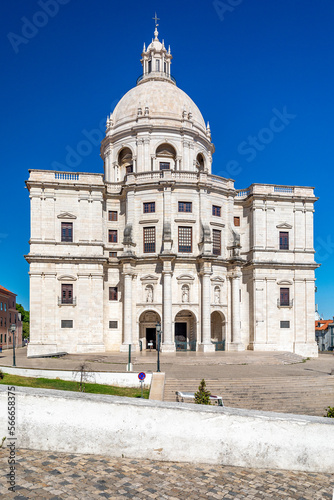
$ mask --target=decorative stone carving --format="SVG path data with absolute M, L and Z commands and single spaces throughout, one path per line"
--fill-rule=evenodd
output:
M 153 287 L 151 285 L 147 285 L 145 289 L 146 295 L 146 302 L 151 303 L 153 302 Z
M 220 304 L 220 288 L 219 286 L 215 286 L 214 291 L 214 303 L 216 304 Z
M 183 285 L 181 291 L 182 289 L 182 302 L 184 303 L 188 303 L 189 301 L 189 286 L 187 285 Z

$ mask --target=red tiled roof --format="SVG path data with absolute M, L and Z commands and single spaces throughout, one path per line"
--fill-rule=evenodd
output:
M 14 293 L 4 287 L 0 285 L 0 292 L 6 292 L 4 293 L 10 294 L 16 296 L 18 295 Z
M 315 323 L 315 329 L 316 331 L 320 331 L 328 329 L 328 325 L 334 322 L 332 321 L 334 320 L 316 320 Z

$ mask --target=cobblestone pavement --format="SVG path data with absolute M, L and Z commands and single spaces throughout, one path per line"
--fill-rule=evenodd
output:
M 16 493 L 8 492 L 7 478 L 8 470 L 8 449 L 0 449 L 0 498 L 20 500 L 30 499 L 47 500 L 79 499 L 84 500 L 129 498 L 134 499 L 185 499 L 189 500 L 206 499 L 285 499 L 308 500 L 332 499 L 334 484 L 334 474 L 295 472 L 252 469 L 215 465 L 191 464 L 129 459 L 116 459 L 97 456 L 21 450 L 17 450 L 16 462 Z

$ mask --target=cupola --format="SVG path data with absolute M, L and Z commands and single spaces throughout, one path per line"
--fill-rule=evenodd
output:
M 169 46 L 168 51 L 165 46 L 164 39 L 161 43 L 157 35 L 159 35 L 157 27 L 159 26 L 157 23 L 158 19 L 155 13 L 155 25 L 154 38 L 148 47 L 144 44 L 141 61 L 143 68 L 143 75 L 140 76 L 137 81 L 137 85 L 148 80 L 167 80 L 175 84 L 175 80 L 171 75 L 171 62 L 172 56 Z

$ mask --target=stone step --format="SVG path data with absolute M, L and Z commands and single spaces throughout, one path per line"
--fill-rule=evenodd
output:
M 291 377 L 254 379 L 248 378 L 235 380 L 227 379 L 206 379 L 206 387 L 211 393 L 222 396 L 225 406 L 260 410 L 324 416 L 326 406 L 334 406 L 334 377 L 326 376 L 322 377 L 302 377 L 291 379 Z M 183 391 L 196 392 L 200 383 L 201 379 L 189 379 L 185 380 L 167 379 L 165 384 L 164 401 L 176 401 L 175 391 Z

